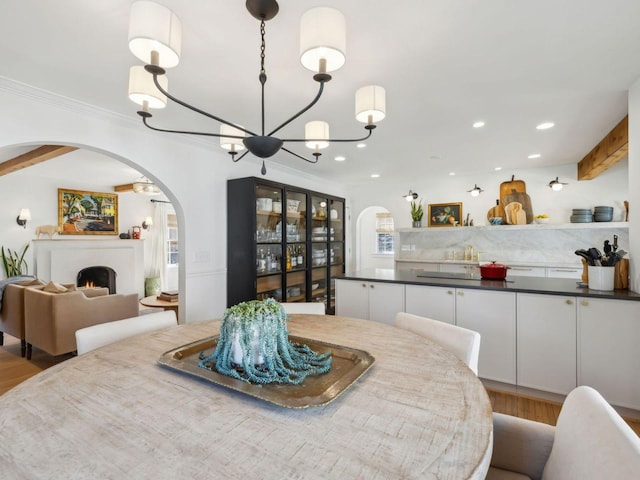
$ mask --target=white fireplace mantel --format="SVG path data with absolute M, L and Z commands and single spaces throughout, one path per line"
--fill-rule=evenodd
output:
M 71 240 L 63 239 L 34 239 L 34 272 L 37 277 L 44 281 L 54 281 L 60 283 L 76 283 L 77 274 L 83 268 L 91 266 L 107 266 L 113 268 L 116 273 L 116 293 L 128 294 L 137 293 L 140 297 L 144 297 L 144 241 L 140 239 L 135 240 L 121 239 L 75 239 Z

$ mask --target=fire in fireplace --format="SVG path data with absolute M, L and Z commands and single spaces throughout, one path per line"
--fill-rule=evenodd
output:
M 116 273 L 114 269 L 106 266 L 91 266 L 80 270 L 77 275 L 77 287 L 86 287 L 90 288 L 97 287 L 107 287 L 109 290 L 109 294 L 116 294 Z

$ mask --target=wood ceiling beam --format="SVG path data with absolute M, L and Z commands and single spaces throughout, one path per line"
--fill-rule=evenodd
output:
M 628 114 L 611 130 L 578 164 L 578 180 L 591 180 L 599 175 L 628 155 Z
M 13 158 L 1 163 L 0 164 L 0 176 L 25 168 L 38 164 L 73 151 L 77 149 L 77 147 L 54 145 L 44 145 L 35 149 Z
M 133 191 L 133 183 L 129 183 L 131 184 L 127 184 L 117 185 L 113 187 L 114 191 L 120 193 L 125 192 L 129 192 Z

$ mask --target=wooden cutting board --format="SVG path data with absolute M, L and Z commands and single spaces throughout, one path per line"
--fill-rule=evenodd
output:
M 515 190 L 508 194 L 503 197 L 503 203 L 505 206 L 515 202 L 520 204 L 522 208 L 522 211 L 525 215 L 525 221 L 524 223 L 528 224 L 532 223 L 534 219 L 534 215 L 530 197 L 527 193 L 516 192 Z M 508 218 L 505 217 L 504 219 L 506 223 L 510 223 Z
M 506 204 L 504 208 L 505 212 L 505 220 L 507 224 L 516 225 L 522 225 L 526 224 L 526 213 L 522 207 L 521 203 L 514 201 Z
M 520 180 L 515 180 L 515 175 L 512 175 L 511 181 L 506 181 L 501 183 L 500 188 L 500 194 L 499 198 L 500 202 L 498 206 L 498 213 L 500 214 L 494 216 L 499 216 L 503 218 L 503 222 L 506 223 L 506 219 L 504 215 L 504 207 L 507 203 L 503 200 L 505 196 L 513 193 L 514 190 L 517 193 L 526 193 L 526 185 L 524 181 Z

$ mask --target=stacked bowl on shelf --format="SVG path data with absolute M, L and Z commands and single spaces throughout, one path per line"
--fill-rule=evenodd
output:
M 594 209 L 594 220 L 597 222 L 611 222 L 613 218 L 613 207 L 609 206 L 595 206 Z
M 589 223 L 593 221 L 593 215 L 591 209 L 573 209 L 572 214 L 570 218 L 570 223 Z

